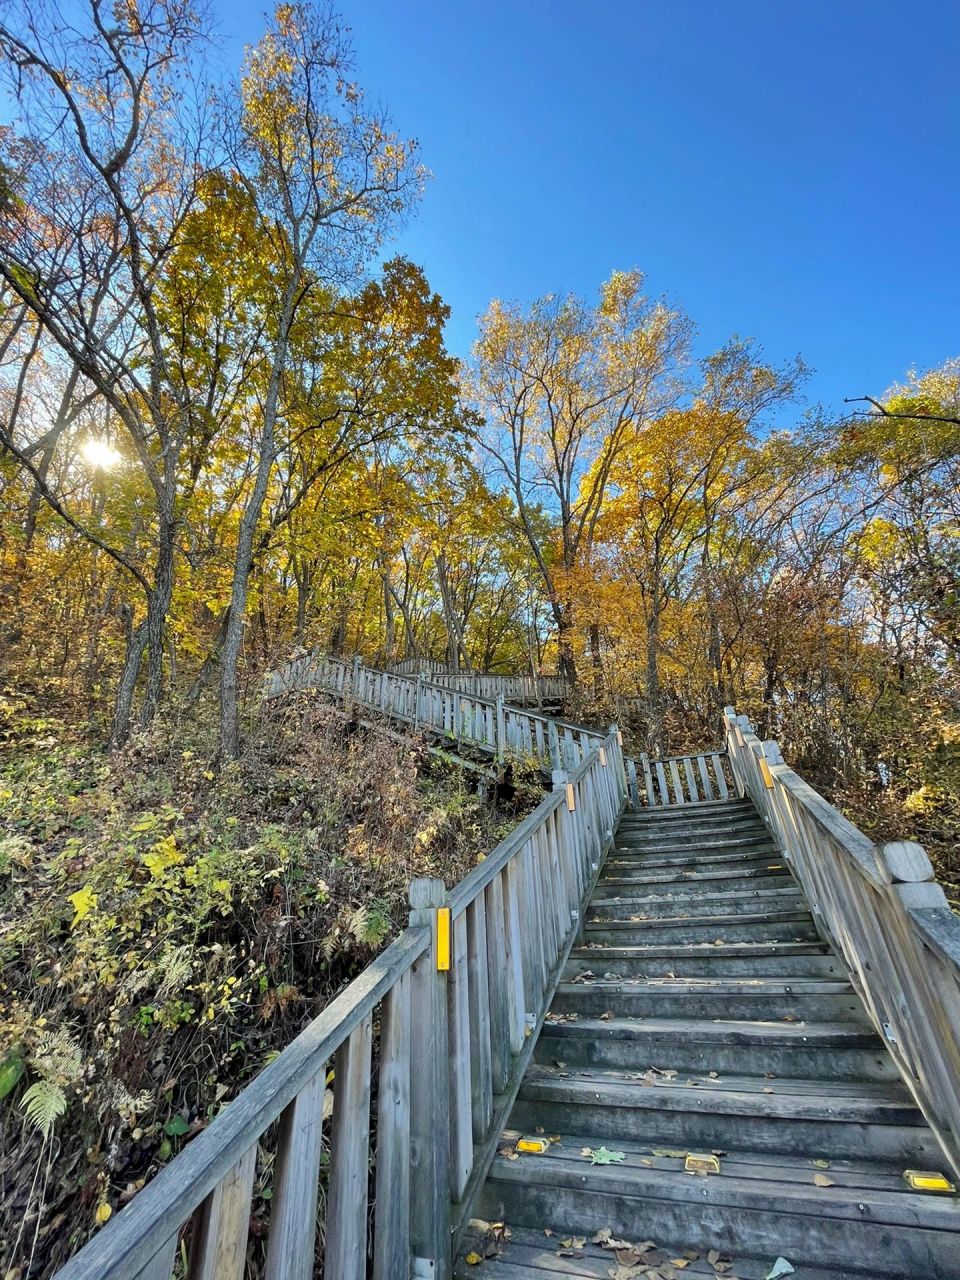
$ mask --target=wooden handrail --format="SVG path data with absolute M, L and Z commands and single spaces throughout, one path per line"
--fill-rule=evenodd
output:
M 243 1280 L 251 1202 L 259 1162 L 274 1159 L 265 1273 L 267 1280 L 312 1280 L 323 1143 L 329 1144 L 324 1276 L 329 1280 L 366 1280 L 368 1255 L 373 1258 L 372 1280 L 409 1280 L 412 1274 L 446 1277 L 476 1189 L 481 1185 L 571 948 L 580 934 L 582 914 L 626 801 L 626 778 L 618 732 L 613 728 L 584 742 L 584 756 L 571 771 L 555 770 L 552 792 L 449 894 L 440 880 L 420 879 L 411 884 L 408 928 L 59 1272 L 55 1280 L 170 1280 L 179 1250 L 186 1250 L 189 1280 Z M 324 1120 L 327 1068 L 336 1064 L 332 1122 Z M 368 1170 L 375 1164 L 375 1207 L 369 1240 Z M 373 1047 L 378 1046 L 379 1086 L 375 1101 L 371 1096 Z
M 573 768 L 603 741 L 603 734 L 582 725 L 510 704 L 502 696 L 492 699 L 465 692 L 431 677 L 403 675 L 327 656 L 311 654 L 293 660 L 266 677 L 264 694 L 268 699 L 296 689 L 319 688 L 345 701 L 351 701 L 406 724 L 473 744 L 500 759 L 508 754 L 537 758 L 545 768 Z
M 819 931 L 840 955 L 874 1025 L 882 1038 L 956 1174 L 960 1175 L 960 921 L 950 909 L 923 847 L 912 842 L 874 843 L 785 764 L 776 741 L 759 741 L 748 718 L 727 707 L 723 713 L 727 747 L 738 792 L 752 798 L 809 902 Z

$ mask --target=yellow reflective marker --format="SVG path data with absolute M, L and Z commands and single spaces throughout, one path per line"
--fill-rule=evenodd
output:
M 943 1174 L 932 1171 L 908 1170 L 904 1170 L 904 1177 L 911 1189 L 919 1191 L 934 1191 L 956 1193 L 956 1186 L 947 1179 Z
M 617 730 L 616 736 L 617 740 L 619 746 L 623 747 L 623 736 L 621 731 Z
M 720 1162 L 718 1156 L 711 1154 L 705 1154 L 687 1153 L 684 1166 L 685 1172 L 691 1173 L 720 1174 Z
M 450 971 L 450 933 L 451 913 L 449 907 L 442 907 L 437 909 L 437 971 Z
M 599 752 L 599 757 L 601 766 L 606 767 L 607 763 L 606 752 L 604 747 L 600 747 Z
M 766 759 L 761 755 L 758 759 L 760 770 L 765 784 L 768 789 L 774 788 L 774 779 Z
M 517 1142 L 515 1150 L 520 1153 L 537 1154 L 543 1154 L 548 1150 L 549 1144 L 547 1140 L 538 1138 L 522 1138 Z
M 576 803 L 575 790 L 573 784 L 567 782 L 566 787 L 566 797 L 568 810 L 572 812 L 576 810 Z

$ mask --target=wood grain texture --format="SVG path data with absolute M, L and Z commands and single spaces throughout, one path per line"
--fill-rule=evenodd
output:
M 372 1018 L 369 1014 L 358 1026 L 340 1049 L 336 1057 L 334 1106 L 330 1160 L 330 1187 L 326 1219 L 324 1280 L 363 1280 L 366 1273 L 371 1051 L 372 1045 Z

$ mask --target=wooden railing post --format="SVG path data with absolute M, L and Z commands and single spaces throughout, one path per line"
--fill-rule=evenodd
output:
M 497 694 L 496 703 L 496 753 L 497 759 L 502 759 L 506 753 L 506 730 L 504 698 L 502 692 Z
M 435 1280 L 446 1280 L 451 1267 L 449 1142 L 450 1114 L 448 1063 L 449 1050 L 447 972 L 438 966 L 450 962 L 441 955 L 438 943 L 438 910 L 445 909 L 446 895 L 443 880 L 423 876 L 412 881 L 409 892 L 411 926 L 429 925 L 433 931 L 433 945 L 412 967 L 409 1035 L 411 1040 L 411 1180 L 410 1233 L 415 1275 L 423 1277 L 432 1274 Z

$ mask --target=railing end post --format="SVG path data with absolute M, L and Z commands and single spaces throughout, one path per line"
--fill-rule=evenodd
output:
M 923 846 L 914 841 L 894 841 L 882 845 L 878 850 L 881 860 L 894 883 L 921 883 L 935 880 L 935 874 L 929 858 Z

